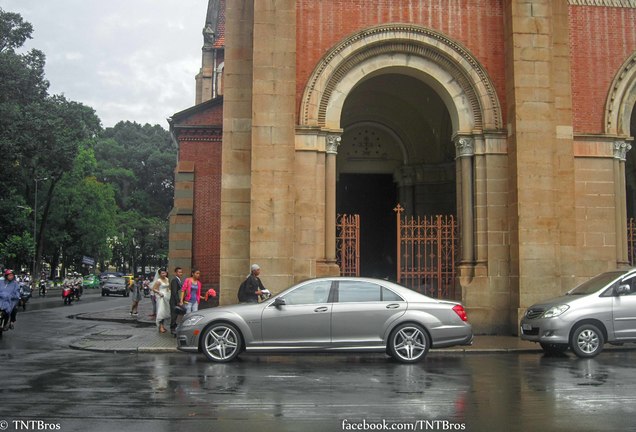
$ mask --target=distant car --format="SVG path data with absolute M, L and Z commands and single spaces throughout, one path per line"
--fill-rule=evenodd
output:
M 100 278 L 93 274 L 90 274 L 83 277 L 83 286 L 86 288 L 99 288 L 100 286 Z
M 188 352 L 202 352 L 210 361 L 227 362 L 234 360 L 242 351 L 270 351 L 274 352 L 293 351 L 352 351 L 385 352 L 400 362 L 413 363 L 424 359 L 429 349 L 457 345 L 470 345 L 473 339 L 472 327 L 467 321 L 465 310 L 460 303 L 433 299 L 401 286 L 384 280 L 336 277 L 307 280 L 261 303 L 243 304 L 206 309 L 186 315 L 178 329 L 178 349 Z
M 602 273 L 567 292 L 564 296 L 533 305 L 528 308 L 520 324 L 520 337 L 524 340 L 538 342 L 546 353 L 563 353 L 569 348 L 578 356 L 584 358 L 596 357 L 602 351 L 606 342 L 613 344 L 621 344 L 629 342 L 636 342 L 636 269 Z
M 102 296 L 108 296 L 112 294 L 119 294 L 128 297 L 129 293 L 127 280 L 123 277 L 109 277 L 103 281 L 102 286 Z
M 99 276 L 100 280 L 106 280 L 107 278 L 116 277 L 123 277 L 124 275 L 123 273 L 119 272 L 102 272 Z

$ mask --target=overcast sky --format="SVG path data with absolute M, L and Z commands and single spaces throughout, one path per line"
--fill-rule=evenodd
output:
M 195 96 L 195 77 L 201 65 L 202 30 L 207 12 L 207 0 L 0 0 L 0 7 L 6 11 L 19 13 L 34 26 L 33 38 L 25 43 L 26 48 L 38 48 L 46 54 L 46 77 L 50 83 L 49 94 L 64 94 L 68 99 L 83 103 L 95 109 L 105 128 L 123 120 L 157 124 L 168 129 L 166 118 L 193 105 Z

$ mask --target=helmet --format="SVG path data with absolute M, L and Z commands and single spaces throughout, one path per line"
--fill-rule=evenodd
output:
M 4 271 L 4 275 L 5 277 L 9 275 L 10 274 L 11 274 L 15 275 L 13 270 L 9 269 L 7 269 Z

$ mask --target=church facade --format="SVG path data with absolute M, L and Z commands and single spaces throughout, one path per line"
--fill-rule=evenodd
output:
M 629 265 L 628 217 L 634 215 L 634 163 L 630 144 L 636 129 L 636 1 L 630 0 L 346 0 L 278 0 L 274 2 L 247 0 L 210 0 L 205 24 L 202 67 L 196 81 L 196 105 L 171 117 L 171 130 L 180 147 L 170 228 L 170 265 L 201 269 L 204 283 L 221 289 L 220 304 L 236 303 L 236 291 L 254 261 L 262 267 L 264 284 L 275 293 L 305 278 L 340 274 L 336 257 L 337 214 L 360 214 L 360 274 L 395 279 L 400 245 L 396 240 L 395 207 L 409 216 L 452 215 L 457 221 L 457 249 L 453 251 L 453 297 L 465 304 L 476 333 L 515 334 L 520 316 L 530 304 L 559 294 L 599 272 Z

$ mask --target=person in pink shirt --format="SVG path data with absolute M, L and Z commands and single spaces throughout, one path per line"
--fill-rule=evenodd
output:
M 193 269 L 191 276 L 184 281 L 182 287 L 180 295 L 181 304 L 185 307 L 187 313 L 198 311 L 200 301 L 205 298 L 201 296 L 202 284 L 200 280 L 200 270 Z

